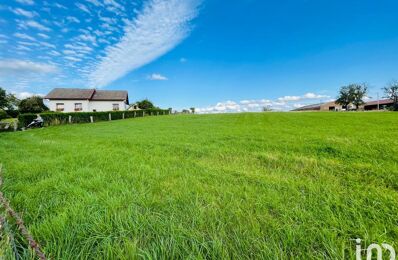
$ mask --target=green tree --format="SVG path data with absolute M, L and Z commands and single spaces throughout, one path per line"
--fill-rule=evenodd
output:
M 155 107 L 151 101 L 147 99 L 146 99 L 136 102 L 139 108 L 142 109 L 154 109 Z
M 347 109 L 348 109 L 349 104 L 353 104 L 358 111 L 359 107 L 365 103 L 363 99 L 364 99 L 367 93 L 367 88 L 366 84 L 349 84 L 351 85 L 341 87 L 338 98 L 337 97 L 336 103 L 341 105 Z
M 387 86 L 383 88 L 383 90 L 385 94 L 385 98 L 389 98 L 389 99 L 393 100 L 394 106 L 393 104 L 393 109 L 396 111 L 398 111 L 398 81 L 394 81 Z
M 0 109 L 7 110 L 15 110 L 18 105 L 19 101 L 16 97 L 16 96 L 10 93 L 8 93 L 3 89 L 0 86 Z
M 0 109 L 4 109 L 4 108 L 8 107 L 8 105 L 7 94 L 5 90 L 0 87 Z
M 192 114 L 195 114 L 195 108 L 193 107 L 190 108 Z
M 349 104 L 352 102 L 352 96 L 351 98 L 350 88 L 347 86 L 342 86 L 339 91 L 339 95 L 336 101 L 336 103 L 342 105 L 342 107 L 348 109 Z
M 355 104 L 356 110 L 359 110 L 359 107 L 365 103 L 363 99 L 366 97 L 368 90 L 368 86 L 367 88 L 366 84 L 353 84 L 349 85 L 351 100 L 351 101 L 354 106 Z
M 43 100 L 43 98 L 39 96 L 34 96 L 27 98 L 20 101 L 19 106 L 18 106 L 21 113 L 39 113 L 50 110 L 44 105 Z

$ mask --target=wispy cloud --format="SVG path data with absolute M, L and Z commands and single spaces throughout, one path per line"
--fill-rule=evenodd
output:
M 17 15 L 24 16 L 28 18 L 32 18 L 38 15 L 36 12 L 27 11 L 23 9 L 19 8 L 14 8 L 16 9 L 12 9 L 12 12 Z
M 106 55 L 95 65 L 92 71 L 88 76 L 90 85 L 94 87 L 102 87 L 122 77 L 131 71 L 149 63 L 163 55 L 180 43 L 190 32 L 190 21 L 196 17 L 198 9 L 201 0 L 150 0 L 146 5 L 141 13 L 137 15 L 136 19 L 128 23 L 124 29 L 125 33 L 119 42 L 113 46 L 108 47 L 106 51 Z M 108 0 L 106 3 L 115 7 L 118 6 L 113 4 Z
M 87 6 L 83 4 L 79 3 L 76 3 L 76 6 L 81 10 L 89 14 L 91 14 L 91 13 Z
M 51 29 L 33 20 L 30 20 L 26 21 L 20 21 L 19 26 L 23 28 L 28 28 L 28 27 L 43 31 L 51 31 Z
M 164 81 L 168 80 L 168 78 L 160 74 L 155 73 L 153 74 L 152 74 L 149 76 L 148 77 L 149 80 L 158 81 Z
M 16 0 L 16 2 L 23 4 L 29 5 L 33 5 L 34 3 L 34 1 L 32 0 Z
M 286 96 L 278 98 L 278 100 L 283 102 L 294 101 L 299 101 L 309 99 L 318 99 L 327 98 L 330 96 L 316 94 L 312 93 L 307 93 L 301 96 Z
M 57 67 L 53 65 L 49 64 L 39 63 L 30 61 L 20 60 L 0 60 L 0 74 L 15 73 L 19 74 L 28 73 L 54 73 L 58 71 Z
M 12 92 L 12 94 L 13 94 L 19 99 L 24 99 L 34 96 L 39 96 L 43 97 L 45 96 L 44 94 L 40 94 L 39 92 L 39 94 L 30 92 L 26 92 L 25 91 L 21 92 Z
M 14 33 L 14 36 L 18 38 L 32 41 L 36 41 L 36 39 L 26 34 L 22 33 Z

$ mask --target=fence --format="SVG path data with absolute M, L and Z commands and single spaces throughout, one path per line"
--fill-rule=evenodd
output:
M 44 121 L 44 126 L 60 125 L 64 124 L 79 123 L 92 123 L 96 122 L 114 120 L 118 120 L 139 117 L 161 115 L 169 115 L 169 110 L 155 109 L 149 110 L 123 111 L 101 112 L 86 112 L 64 113 L 51 113 L 53 112 L 39 114 Z M 21 128 L 25 127 L 37 117 L 37 114 L 22 114 L 18 116 L 18 127 Z

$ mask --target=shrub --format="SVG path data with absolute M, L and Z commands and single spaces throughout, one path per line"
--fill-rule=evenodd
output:
M 4 110 L 0 109 L 0 120 L 7 118 L 8 116 L 6 112 Z
M 7 113 L 9 117 L 13 118 L 17 118 L 20 113 L 18 110 L 6 110 L 6 114 Z
M 149 110 L 127 111 L 96 112 L 84 112 L 66 113 L 62 113 L 48 112 L 40 114 L 44 121 L 44 126 L 67 124 L 69 123 L 69 118 L 71 115 L 71 123 L 90 123 L 92 115 L 94 122 L 105 121 L 109 121 L 109 114 L 111 114 L 111 120 L 118 120 L 123 119 L 123 113 L 125 119 L 130 118 L 140 117 L 144 116 L 155 115 L 169 115 L 169 110 L 154 109 Z M 18 116 L 19 126 L 20 128 L 25 127 L 37 117 L 37 114 L 21 114 Z

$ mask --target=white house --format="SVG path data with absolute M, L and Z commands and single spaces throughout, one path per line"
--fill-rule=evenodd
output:
M 43 98 L 48 100 L 48 106 L 51 111 L 62 112 L 90 112 L 113 111 L 123 111 L 127 109 L 129 104 L 128 93 L 127 91 L 114 91 L 90 89 L 55 88 Z

